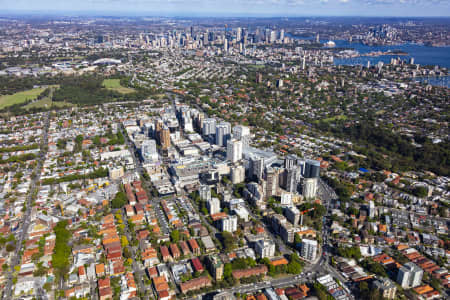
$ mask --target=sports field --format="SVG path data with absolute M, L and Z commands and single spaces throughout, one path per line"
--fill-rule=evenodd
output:
M 58 102 L 54 102 L 48 97 L 46 97 L 42 99 L 32 103 L 27 104 L 24 108 L 26 109 L 37 108 L 41 108 L 45 107 L 48 108 L 52 106 L 57 107 L 70 107 L 74 105 L 74 104 L 69 103 L 65 102 L 61 102 L 57 101 Z
M 132 93 L 136 90 L 130 88 L 124 87 L 120 84 L 120 79 L 105 79 L 103 82 L 103 86 L 108 89 L 116 91 L 120 93 L 126 94 L 128 93 Z
M 25 102 L 28 100 L 32 100 L 34 99 L 46 89 L 44 88 L 36 88 L 29 90 L 15 93 L 15 94 L 10 95 L 6 95 L 0 96 L 0 109 L 2 109 L 8 106 Z

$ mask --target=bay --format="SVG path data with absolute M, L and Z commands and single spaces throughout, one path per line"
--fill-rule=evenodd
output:
M 350 42 L 347 40 L 334 40 L 337 48 L 347 48 L 355 50 L 362 54 L 380 51 L 384 52 L 397 50 L 408 53 L 408 55 L 387 55 L 375 57 L 364 56 L 352 58 L 334 58 L 334 65 L 361 65 L 366 66 L 369 60 L 372 66 L 381 61 L 385 63 L 390 63 L 391 58 L 400 58 L 409 61 L 410 58 L 414 58 L 414 63 L 419 64 L 423 66 L 427 65 L 432 66 L 438 66 L 450 69 L 450 46 L 438 47 L 424 46 L 426 45 L 411 43 L 406 43 L 398 45 L 392 45 L 372 46 L 363 44 L 359 42 Z M 288 34 L 286 35 L 301 40 L 311 40 L 315 38 L 311 37 L 299 37 Z M 323 45 L 328 40 L 319 40 Z
M 358 42 L 353 43 L 343 40 L 339 40 L 335 41 L 337 48 L 351 48 L 362 54 L 379 51 L 385 52 L 399 50 L 408 53 L 408 55 L 387 55 L 375 57 L 369 57 L 365 56 L 353 58 L 336 58 L 334 62 L 337 65 L 367 65 L 367 61 L 370 61 L 372 66 L 380 61 L 386 63 L 390 63 L 391 58 L 400 58 L 409 61 L 410 58 L 414 58 L 414 62 L 415 64 L 436 66 L 437 65 L 441 67 L 450 68 L 450 47 L 432 47 L 423 45 L 408 43 L 396 45 L 371 46 L 362 44 Z

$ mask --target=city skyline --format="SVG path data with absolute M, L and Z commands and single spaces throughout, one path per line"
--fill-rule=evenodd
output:
M 2 3 L 3 9 L 3 14 L 20 13 L 53 14 L 62 12 L 66 14 L 130 15 L 175 16 L 209 16 L 213 17 L 234 16 L 357 16 L 401 16 L 408 17 L 419 16 L 450 17 L 450 2 L 446 0 L 323 0 L 248 0 L 244 1 L 232 0 L 221 1 L 217 0 L 195 0 L 191 1 L 181 0 L 127 0 L 123 1 L 113 0 L 83 0 L 77 1 L 71 0 L 61 1 L 45 0 L 37 2 L 28 0 L 18 0 L 18 1 Z

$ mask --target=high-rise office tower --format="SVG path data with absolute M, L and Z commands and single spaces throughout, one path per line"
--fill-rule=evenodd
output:
M 227 159 L 233 163 L 234 163 L 242 159 L 242 155 L 243 143 L 240 141 L 236 139 L 232 139 L 228 141 L 227 146 Z
M 420 286 L 423 275 L 423 270 L 415 264 L 413 262 L 410 262 L 406 263 L 399 269 L 397 277 L 397 283 L 399 283 L 402 288 L 411 288 L 415 287 Z
M 296 155 L 290 154 L 286 156 L 284 162 L 284 167 L 287 169 L 291 169 L 297 166 L 298 157 Z
M 317 250 L 318 248 L 318 244 L 316 240 L 304 239 L 302 240 L 301 249 L 301 256 L 307 260 L 312 261 L 316 259 Z
M 276 31 L 272 31 L 274 30 L 270 31 L 270 38 L 269 42 L 272 43 L 274 43 L 276 40 Z
M 237 230 L 237 226 L 238 220 L 236 215 L 232 215 L 221 219 L 220 222 L 220 227 L 221 231 L 235 232 Z
M 231 127 L 230 123 L 226 122 L 222 122 L 216 125 L 216 143 L 217 145 L 222 147 L 227 145 L 227 141 L 230 139 L 231 131 Z
M 233 137 L 238 140 L 240 140 L 243 144 L 244 148 L 245 147 L 249 146 L 250 142 L 250 131 L 249 127 L 240 125 L 233 127 Z
M 154 140 L 146 140 L 142 142 L 141 149 L 141 155 L 145 163 L 146 162 L 157 161 L 158 159 L 158 153 L 156 147 L 156 141 Z
M 374 201 L 370 200 L 372 201 L 369 201 L 369 217 L 373 219 L 375 216 L 375 206 Z
M 224 52 L 227 53 L 228 51 L 228 41 L 226 37 L 225 36 L 223 47 Z
M 245 181 L 245 170 L 244 166 L 240 165 L 236 165 L 231 168 L 231 180 L 233 184 L 236 184 L 241 183 Z
M 236 38 L 237 42 L 240 42 L 242 39 L 242 31 L 241 27 L 238 27 L 236 31 Z
M 162 130 L 159 132 L 160 138 L 159 138 L 161 146 L 163 150 L 167 150 L 170 146 L 171 142 L 170 141 L 170 130 L 167 126 L 163 126 Z
M 287 192 L 294 193 L 297 191 L 298 181 L 298 176 L 297 171 L 298 173 L 298 168 L 297 168 L 293 167 L 295 168 L 286 169 L 285 172 L 286 177 L 285 188 Z
M 216 214 L 220 212 L 220 200 L 217 198 L 212 198 L 207 201 L 207 207 L 210 214 L 211 215 Z
M 262 179 L 262 177 L 264 169 L 264 157 L 254 155 L 250 157 L 249 168 L 249 177 L 252 178 L 254 177 L 255 178 L 258 180 Z
M 210 199 L 211 199 L 211 190 L 210 186 L 206 185 L 201 185 L 199 189 L 199 194 L 201 199 L 207 201 Z
M 302 190 L 302 194 L 305 199 L 312 199 L 316 197 L 318 185 L 318 179 L 316 178 L 305 178 L 303 179 Z
M 213 118 L 207 118 L 203 120 L 202 129 L 202 134 L 205 135 L 211 135 L 215 134 L 216 130 L 216 120 Z
M 266 186 L 265 197 L 266 199 L 274 195 L 277 195 L 278 191 L 279 181 L 278 183 L 279 177 L 279 171 L 274 168 L 270 167 L 266 169 L 266 174 L 265 178 L 266 182 Z
M 307 159 L 305 164 L 305 168 L 304 177 L 307 178 L 318 178 L 320 174 L 320 161 L 315 160 Z

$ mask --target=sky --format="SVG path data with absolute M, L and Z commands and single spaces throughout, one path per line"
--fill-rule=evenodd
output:
M 101 14 L 126 15 L 179 16 L 400 16 L 439 16 L 450 17 L 450 0 L 0 0 L 0 14 L 4 15 L 5 12 L 31 12 L 51 14 L 62 12 Z

